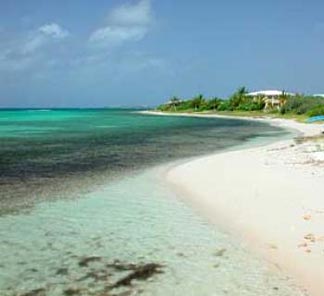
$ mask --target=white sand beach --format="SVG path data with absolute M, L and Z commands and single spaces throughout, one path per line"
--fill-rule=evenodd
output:
M 312 139 L 299 143 L 291 139 L 260 147 L 222 153 L 199 158 L 171 168 L 166 175 L 167 180 L 179 194 L 183 198 L 204 215 L 226 231 L 230 232 L 256 252 L 260 254 L 275 267 L 294 277 L 297 281 L 311 296 L 324 296 L 324 142 Z M 314 124 L 304 124 L 282 119 L 251 119 L 265 121 L 275 125 L 297 130 L 305 137 L 320 135 L 322 130 L 323 126 Z

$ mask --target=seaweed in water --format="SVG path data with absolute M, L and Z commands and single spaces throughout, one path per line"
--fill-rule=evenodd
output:
M 46 294 L 46 290 L 43 288 L 38 288 L 22 294 L 19 295 L 22 296 L 45 296 Z
M 69 271 L 68 273 L 68 268 L 59 268 L 58 270 L 57 268 L 56 275 L 68 275 Z
M 117 288 L 123 286 L 129 286 L 131 285 L 133 280 L 146 280 L 154 275 L 154 274 L 158 273 L 162 273 L 161 268 L 162 266 L 158 264 L 154 263 L 148 263 L 150 264 L 141 265 L 136 267 L 131 273 L 124 277 L 119 280 L 110 287 L 112 289 Z
M 101 257 L 92 256 L 90 257 L 85 257 L 78 261 L 78 265 L 86 272 L 85 275 L 73 282 L 68 283 L 68 286 L 63 285 L 61 292 L 64 296 L 81 295 L 120 296 L 131 295 L 134 290 L 132 285 L 135 280 L 144 281 L 154 276 L 155 274 L 162 273 L 162 265 L 155 263 L 149 263 L 145 264 L 141 263 L 137 264 L 133 263 L 123 263 L 117 260 L 112 263 L 105 262 Z M 44 288 L 40 288 L 18 295 L 21 296 L 45 296 L 49 292 Z M 68 276 L 69 272 L 68 268 L 63 267 L 56 270 L 56 275 L 64 276 Z M 121 278 L 115 281 L 109 281 L 114 272 L 121 273 Z M 101 268 L 98 266 L 90 266 L 91 262 L 101 262 Z M 100 289 L 95 293 L 90 289 L 94 287 L 93 285 Z M 113 289 L 117 288 L 126 288 L 120 292 Z M 99 283 L 104 283 L 101 292 Z M 84 282 L 84 281 L 90 279 L 90 284 L 88 281 Z
M 92 256 L 90 257 L 86 257 L 82 258 L 79 262 L 79 266 L 82 267 L 88 267 L 89 263 L 94 262 L 101 261 L 101 257 L 96 256 Z
M 69 296 L 75 295 L 79 295 L 81 291 L 80 289 L 76 288 L 69 288 L 65 290 L 64 291 L 64 295 Z
M 226 250 L 227 249 L 222 248 L 224 249 L 221 249 L 217 251 L 216 251 L 214 255 L 217 257 L 221 257 L 225 254 Z

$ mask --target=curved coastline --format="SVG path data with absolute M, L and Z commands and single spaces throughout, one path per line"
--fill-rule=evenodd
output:
M 324 196 L 324 172 L 314 159 L 316 152 L 312 153 L 313 142 L 298 144 L 291 138 L 262 146 L 232 151 L 227 151 L 197 158 L 170 166 L 164 176 L 167 182 L 176 193 L 211 221 L 237 237 L 244 243 L 254 250 L 279 269 L 292 276 L 313 296 L 320 296 L 324 294 L 324 268 L 322 263 L 324 247 L 324 208 L 321 202 L 321 196 Z M 321 134 L 321 126 L 298 123 L 292 120 L 236 117 L 226 116 L 228 118 L 260 121 L 291 130 L 297 130 L 302 137 L 312 137 Z M 165 113 L 150 111 L 146 111 L 145 114 L 172 116 L 224 117 L 220 115 L 212 115 Z

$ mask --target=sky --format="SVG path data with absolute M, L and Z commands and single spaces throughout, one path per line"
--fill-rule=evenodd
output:
M 0 107 L 87 107 L 157 105 L 172 96 L 188 98 L 200 93 L 206 96 L 226 97 L 241 86 L 246 86 L 249 90 L 276 89 L 311 94 L 324 92 L 324 0 L 244 0 L 68 0 L 47 1 L 43 0 L 0 0 Z

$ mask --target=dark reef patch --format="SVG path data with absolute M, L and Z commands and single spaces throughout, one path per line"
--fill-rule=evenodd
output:
M 163 265 L 156 263 L 129 263 L 118 260 L 110 262 L 99 256 L 84 256 L 76 262 L 76 265 L 58 268 L 54 274 L 61 279 L 54 284 L 46 285 L 46 288 L 39 288 L 18 294 L 12 295 L 27 296 L 45 296 L 51 294 L 53 290 L 60 291 L 61 295 L 69 296 L 78 295 L 111 296 L 125 296 L 144 291 L 143 287 L 138 283 L 144 282 L 158 274 L 163 273 Z M 79 277 L 74 277 L 75 273 L 79 274 Z M 37 270 L 36 268 L 31 268 L 30 271 L 34 269 Z M 78 267 L 75 271 L 74 267 Z
M 158 273 L 162 273 L 161 268 L 162 266 L 158 264 L 152 263 L 149 264 L 141 265 L 135 267 L 135 268 L 131 273 L 119 280 L 114 284 L 111 287 L 112 289 L 117 288 L 121 286 L 129 286 L 131 285 L 133 280 L 139 280 L 141 281 L 146 280 L 153 276 L 153 275 Z
M 103 258 L 96 256 L 91 256 L 89 257 L 85 257 L 80 260 L 78 264 L 79 264 L 80 267 L 88 267 L 89 263 L 94 262 L 102 261 L 100 260 Z
M 19 295 L 22 296 L 45 296 L 46 294 L 46 290 L 43 288 L 38 288 L 22 294 Z

